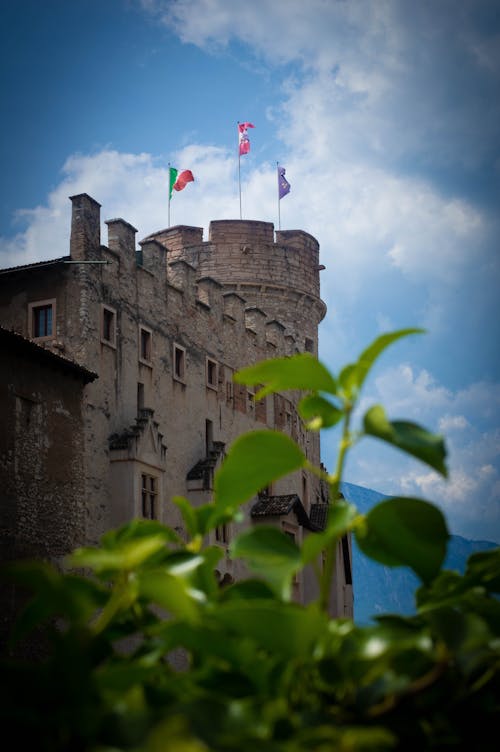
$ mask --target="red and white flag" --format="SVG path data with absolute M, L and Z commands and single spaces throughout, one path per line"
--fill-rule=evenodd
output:
M 239 141 L 239 155 L 247 154 L 250 150 L 250 142 L 247 131 L 248 128 L 253 128 L 255 127 L 252 123 L 247 122 L 243 123 L 238 123 Z

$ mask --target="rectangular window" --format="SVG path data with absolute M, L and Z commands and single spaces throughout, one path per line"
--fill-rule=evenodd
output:
M 183 382 L 185 381 L 186 361 L 186 353 L 185 348 L 179 345 L 175 344 L 173 346 L 173 375 L 176 380 Z
M 229 524 L 225 523 L 220 525 L 215 528 L 215 538 L 217 542 L 222 543 L 229 543 Z
M 139 360 L 144 363 L 151 365 L 152 359 L 152 334 L 151 330 L 141 325 L 139 328 Z
M 311 339 L 306 337 L 305 340 L 305 351 L 311 353 L 315 352 L 314 351 L 314 341 Z
M 255 405 L 255 393 L 253 390 L 249 389 L 248 388 L 247 393 L 248 413 L 250 414 L 254 411 Z
M 205 453 L 207 458 L 208 458 L 213 448 L 213 422 L 207 419 L 205 422 Z
M 144 384 L 138 381 L 137 386 L 137 412 L 139 413 L 140 410 L 145 407 L 144 398 Z
M 157 519 L 157 478 L 146 474 L 141 474 L 141 509 L 143 517 L 149 519 Z
M 264 397 L 255 402 L 255 419 L 263 424 L 267 423 L 267 397 Z M 257 392 L 261 389 L 263 385 L 257 385 L 256 390 Z
M 303 506 L 307 509 L 308 509 L 309 503 L 309 495 L 308 480 L 307 478 L 303 473 L 302 478 L 302 500 Z
M 115 347 L 116 345 L 116 312 L 114 309 L 103 304 L 101 307 L 101 341 L 106 344 Z
M 218 388 L 218 365 L 216 361 L 208 357 L 206 359 L 206 385 L 210 388 L 217 390 Z
M 55 300 L 47 300 L 31 303 L 28 305 L 29 325 L 29 336 L 34 339 L 42 339 L 55 336 Z

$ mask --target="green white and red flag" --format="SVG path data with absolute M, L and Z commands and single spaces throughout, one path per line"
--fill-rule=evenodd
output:
M 189 170 L 184 170 L 180 171 L 175 168 L 169 167 L 169 200 L 172 196 L 172 190 L 180 191 L 184 189 L 187 183 L 194 181 L 193 173 Z

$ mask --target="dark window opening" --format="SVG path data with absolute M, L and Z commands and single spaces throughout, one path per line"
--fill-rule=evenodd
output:
M 145 361 L 150 362 L 151 360 L 151 345 L 152 339 L 151 332 L 141 327 L 140 332 L 140 358 Z
M 142 514 L 143 517 L 149 519 L 156 519 L 157 515 L 157 479 L 153 476 L 142 474 L 141 478 L 142 484 L 141 492 Z
M 224 543 L 229 543 L 229 529 L 228 524 L 224 523 L 215 528 L 215 538 L 217 542 Z
M 205 456 L 208 457 L 213 447 L 213 422 L 207 419 L 205 422 Z
M 341 540 L 342 544 L 342 549 L 345 579 L 347 585 L 352 585 L 352 574 L 348 540 L 346 536 L 343 536 Z
M 174 346 L 174 377 L 180 380 L 184 380 L 185 374 L 185 351 L 182 347 Z
M 213 387 L 217 388 L 217 365 L 216 361 L 207 358 L 206 367 L 206 377 L 207 385 Z
M 53 332 L 53 308 L 51 304 L 33 307 L 33 335 L 35 338 L 51 336 Z
M 137 412 L 139 412 L 144 406 L 144 384 L 138 381 L 137 386 Z
M 102 338 L 107 342 L 114 344 L 115 340 L 115 315 L 113 311 L 107 308 L 103 308 L 102 315 Z

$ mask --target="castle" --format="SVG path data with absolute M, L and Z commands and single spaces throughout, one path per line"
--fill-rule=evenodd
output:
M 273 223 L 241 220 L 211 221 L 207 241 L 199 227 L 175 226 L 149 235 L 136 247 L 136 229 L 122 219 L 107 220 L 108 245 L 100 244 L 100 205 L 87 194 L 73 195 L 69 256 L 0 271 L 0 321 L 4 358 L 1 367 L 0 408 L 5 418 L 0 447 L 2 509 L 0 522 L 3 557 L 30 556 L 61 558 L 76 545 L 95 544 L 105 531 L 135 517 L 151 517 L 182 531 L 183 523 L 172 496 L 185 496 L 195 505 L 211 500 L 214 474 L 232 441 L 245 431 L 266 427 L 282 431 L 295 439 L 311 463 L 320 466 L 320 434 L 306 431 L 297 414 L 298 392 L 286 392 L 255 401 L 253 391 L 231 380 L 237 369 L 260 360 L 303 352 L 318 353 L 318 325 L 327 311 L 320 297 L 319 244 L 304 231 L 274 231 Z M 245 522 L 218 527 L 211 541 L 226 550 L 218 569 L 223 584 L 242 576 L 241 562 L 231 560 L 227 546 L 241 526 L 262 523 L 277 525 L 298 542 L 325 526 L 328 492 L 318 477 L 302 469 L 274 483 L 245 507 Z M 352 617 L 351 543 L 346 537 L 339 543 L 331 614 Z M 315 579 L 306 568 L 294 583 L 294 598 L 303 603 L 316 596 Z

